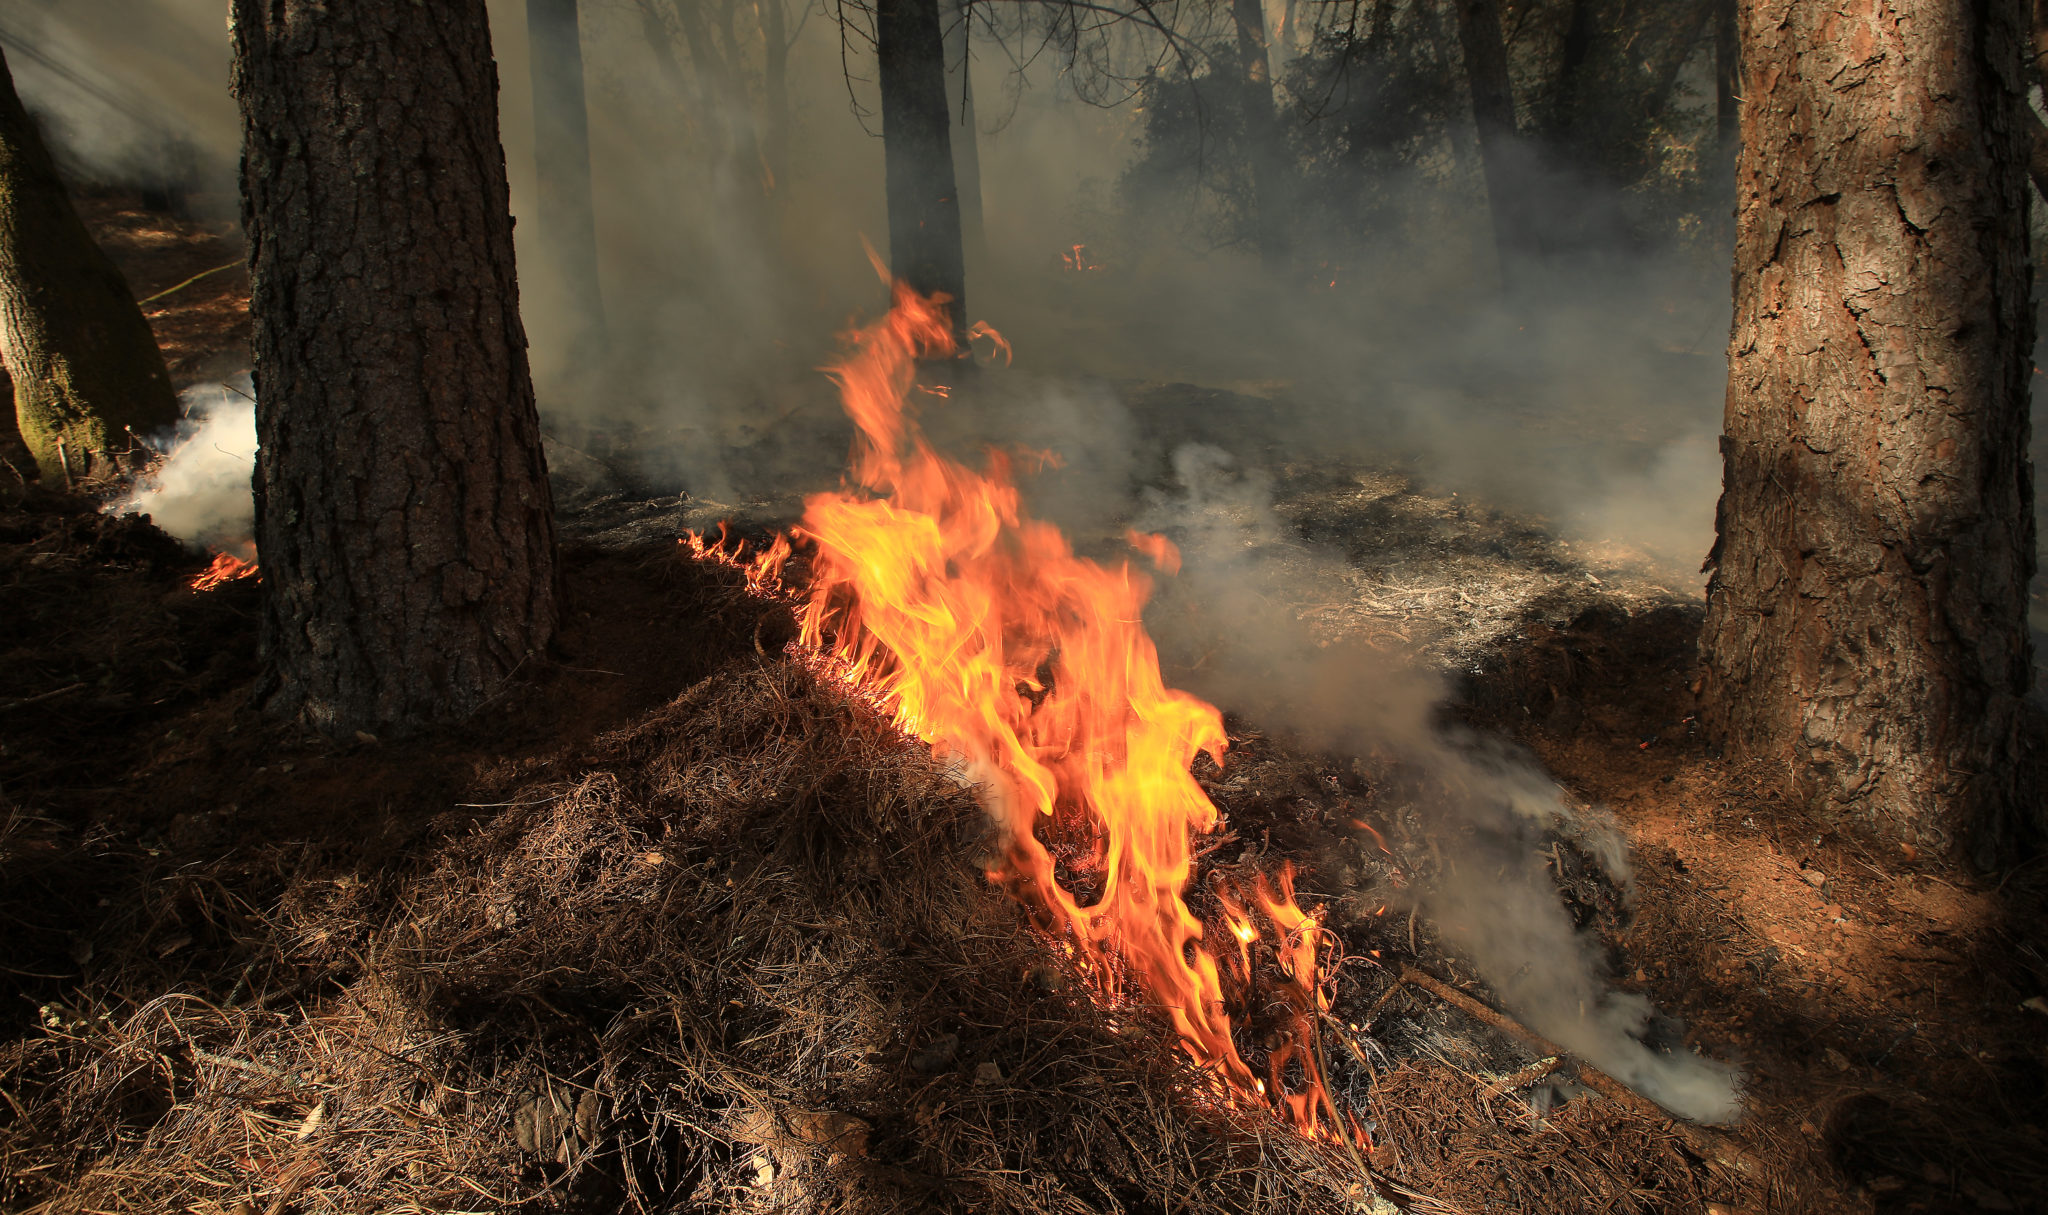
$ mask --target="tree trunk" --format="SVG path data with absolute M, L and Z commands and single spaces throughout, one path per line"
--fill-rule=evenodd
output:
M 945 24 L 945 48 L 951 140 L 960 204 L 962 234 L 966 265 L 985 267 L 986 246 L 978 155 L 978 132 L 971 78 L 970 9 L 967 0 L 947 0 L 941 13 Z
M 788 83 L 788 61 L 792 45 L 788 33 L 783 0 L 757 0 L 764 45 L 762 154 L 770 196 L 780 206 L 786 203 L 788 189 L 790 110 Z
M 243 196 L 251 278 L 257 408 L 256 527 L 265 593 L 264 648 L 275 675 L 266 706 L 330 734 L 402 732 L 469 713 L 551 638 L 557 617 L 551 505 L 519 312 L 509 203 L 484 0 L 439 0 L 432 4 L 348 5 L 312 0 L 234 0 L 235 89 L 244 121 Z
M 605 341 L 606 324 L 598 265 L 586 100 L 577 0 L 526 0 L 532 78 L 538 241 L 569 315 L 571 363 L 580 363 L 599 356 Z
M 1503 286 L 1514 286 L 1519 261 L 1533 251 L 1534 233 L 1530 230 L 1526 202 L 1533 188 L 1529 154 L 1520 139 L 1498 0 L 1456 0 L 1455 8 Z
M 1703 719 L 1734 755 L 1785 765 L 1796 792 L 1888 837 L 1937 849 L 1967 840 L 1979 864 L 1996 859 L 2031 813 L 2018 790 L 2020 705 L 2032 672 L 2024 609 L 2033 560 L 2028 380 L 2033 321 L 2029 300 L 2022 0 L 1903 0 L 1845 10 L 1784 0 L 1752 0 L 1742 11 L 1742 139 L 1724 471 L 1703 641 Z
M 1245 155 L 1252 185 L 1252 230 L 1261 261 L 1270 272 L 1284 273 L 1292 260 L 1290 200 L 1281 127 L 1274 106 L 1268 38 L 1262 0 L 1233 0 L 1232 11 L 1235 30 Z
M 1732 166 L 1739 140 L 1740 43 L 1737 26 L 1737 0 L 1714 0 L 1715 56 L 1716 147 L 1724 165 Z
M 115 471 L 136 437 L 167 430 L 179 419 L 177 403 L 160 349 L 123 276 L 96 243 L 74 209 L 49 152 L 16 93 L 4 55 L 0 53 L 0 355 L 13 373 L 13 395 L 19 432 L 47 481 L 56 481 Z
M 882 108 L 891 271 L 895 277 L 923 294 L 943 293 L 950 298 L 949 312 L 958 342 L 965 348 L 965 277 L 960 213 L 951 147 L 950 110 L 946 96 L 943 41 L 937 0 L 876 0 L 877 55 Z

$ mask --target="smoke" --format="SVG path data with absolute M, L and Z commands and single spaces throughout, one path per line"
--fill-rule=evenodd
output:
M 1190 445 L 1173 453 L 1174 486 L 1147 492 L 1138 527 L 1165 532 L 1182 547 L 1181 575 L 1165 582 L 1146 616 L 1178 683 L 1265 728 L 1289 733 L 1307 746 L 1369 758 L 1391 775 L 1382 796 L 1411 803 L 1444 859 L 1421 893 L 1422 907 L 1524 1022 L 1680 1116 L 1703 1122 L 1728 1122 L 1739 1112 L 1733 1071 L 1689 1052 L 1662 1051 L 1644 1041 L 1653 1011 L 1648 1001 L 1607 987 L 1597 940 L 1577 931 L 1536 857 L 1546 832 L 1560 832 L 1602 863 L 1619 885 L 1630 881 L 1624 842 L 1602 815 L 1573 808 L 1534 764 L 1503 743 L 1451 726 L 1442 719 L 1447 690 L 1440 674 L 1367 645 L 1319 638 L 1302 623 L 1292 601 L 1321 593 L 1347 576 L 1343 563 L 1293 540 L 1272 511 L 1267 480 L 1216 448 Z
M 232 552 L 246 559 L 253 558 L 253 505 L 251 483 L 256 446 L 254 402 L 246 374 L 235 383 L 189 388 L 180 395 L 184 415 L 163 462 L 131 494 L 111 508 L 114 514 L 146 514 L 160 529 L 193 547 Z
M 228 94 L 228 61 L 223 4 L 215 0 L 30 0 L 8 6 L 0 20 L 0 39 L 24 104 L 40 119 L 59 158 L 73 173 L 97 181 L 171 192 L 208 191 L 218 194 L 211 209 L 232 213 L 231 189 L 240 136 L 234 105 Z

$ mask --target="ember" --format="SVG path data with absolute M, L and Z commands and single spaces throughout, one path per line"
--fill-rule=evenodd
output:
M 1154 1004 L 1168 1016 L 1189 1056 L 1217 1077 L 1224 1100 L 1263 1099 L 1311 1136 L 1337 1137 L 1343 1127 L 1324 1085 L 1316 1028 L 1328 1004 L 1322 925 L 1294 902 L 1292 874 L 1209 877 L 1223 923 L 1207 925 L 1184 897 L 1194 874 L 1194 837 L 1218 832 L 1222 817 L 1189 770 L 1200 753 L 1221 764 L 1226 744 L 1221 714 L 1212 705 L 1163 684 L 1156 649 L 1139 620 L 1151 583 L 1125 561 L 1109 567 L 1076 555 L 1059 529 L 1025 514 L 1004 455 L 978 473 L 937 453 L 905 411 L 920 359 L 951 356 L 955 348 L 942 303 L 897 284 L 889 316 L 851 335 L 851 352 L 829 370 L 860 433 L 853 459 L 855 489 L 811 496 L 799 535 L 815 546 L 801 612 L 800 645 L 822 668 L 875 699 L 901 726 L 971 775 L 1008 837 L 1006 853 L 989 872 L 1070 943 L 1077 966 L 1110 1003 Z M 718 540 L 684 539 L 694 554 L 741 568 L 756 591 L 772 591 L 790 549 L 782 538 L 758 557 Z M 1281 1021 L 1264 1036 L 1265 1078 L 1258 1078 L 1234 1039 L 1232 1016 L 1255 1006 Z M 1179 555 L 1163 536 L 1128 537 L 1160 569 L 1176 569 Z M 1227 973 L 1208 941 L 1213 926 L 1226 945 Z M 1271 942 L 1270 954 L 1252 954 L 1258 940 Z
M 193 578 L 189 584 L 191 589 L 197 591 L 207 591 L 241 579 L 261 577 L 259 567 L 253 560 L 244 560 L 228 553 L 222 552 L 216 554 L 209 566 Z

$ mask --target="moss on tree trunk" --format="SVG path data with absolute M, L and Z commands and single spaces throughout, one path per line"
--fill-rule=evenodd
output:
M 177 402 L 160 350 L 122 275 L 93 239 L 73 207 L 49 153 L 17 95 L 4 56 L 0 54 L 0 349 L 12 374 L 19 431 L 45 477 L 82 476 L 111 470 L 133 445 L 130 434 L 145 435 L 169 428 L 178 418 Z

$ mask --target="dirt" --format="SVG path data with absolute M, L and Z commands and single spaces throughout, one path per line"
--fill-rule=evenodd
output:
M 465 727 L 419 740 L 317 740 L 253 714 L 260 587 L 186 588 L 204 560 L 82 498 L 30 492 L 0 507 L 0 609 L 11 624 L 0 701 L 0 1208 L 12 1210 L 677 1209 L 1357 1209 L 1356 1161 L 1205 1106 L 1160 1028 L 1142 1031 L 1094 1008 L 1010 902 L 975 872 L 979 812 L 943 771 L 779 655 L 788 622 L 673 544 L 713 509 L 693 498 L 586 493 L 565 522 L 566 629 L 549 658 Z M 1297 541 L 1339 551 L 1348 575 L 1297 606 L 1322 629 L 1415 647 L 1458 676 L 1456 714 L 1524 745 L 1575 798 L 1612 813 L 1636 863 L 1626 892 L 1563 849 L 1556 877 L 1608 948 L 1615 980 L 1678 1018 L 1686 1041 L 1743 1069 L 1747 1112 L 1728 1132 L 1695 1132 L 1551 1077 L 1524 1079 L 1538 1052 L 1394 978 L 1404 960 L 1487 996 L 1431 931 L 1340 896 L 1392 865 L 1344 826 L 1371 791 L 1354 765 L 1233 721 L 1233 769 L 1211 783 L 1241 839 L 1213 864 L 1297 859 L 1350 952 L 1329 1041 L 1338 1093 L 1370 1124 L 1380 1196 L 1407 1211 L 1922 1212 L 2048 1210 L 2048 962 L 2040 955 L 2048 867 L 1984 875 L 1874 844 L 1779 799 L 1770 772 L 1730 765 L 1693 729 L 1697 592 L 1634 554 L 1573 552 L 1544 526 L 1432 488 L 1406 471 L 1329 463 L 1281 467 L 1274 501 Z M 103 198 L 88 206 L 142 295 L 208 268 L 234 237 Z M 173 294 L 153 320 L 187 382 L 227 373 L 241 352 L 243 283 L 227 272 Z

